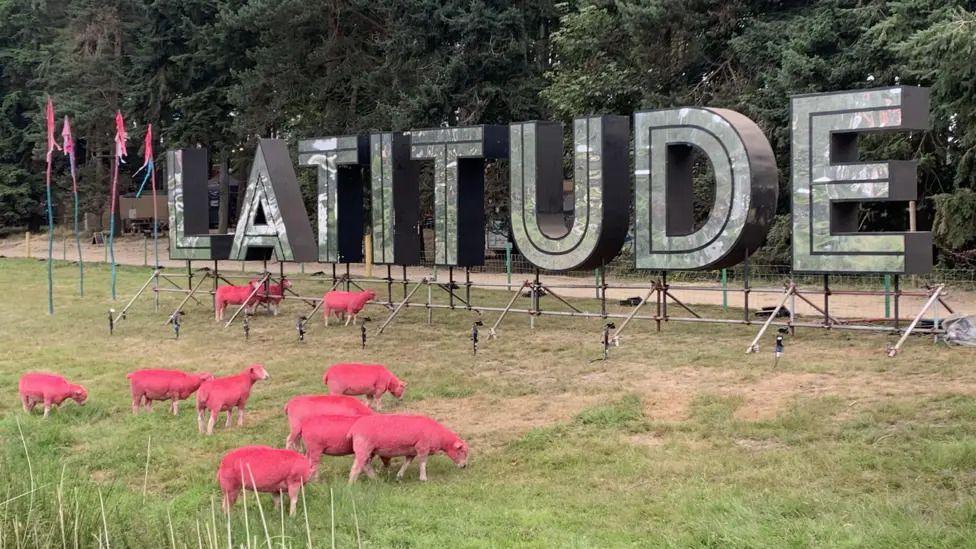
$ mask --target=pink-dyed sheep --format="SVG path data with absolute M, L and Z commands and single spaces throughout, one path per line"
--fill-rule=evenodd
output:
M 284 411 L 287 417 L 290 431 L 285 443 L 285 448 L 292 449 L 301 439 L 301 424 L 304 419 L 311 416 L 323 415 L 358 416 L 368 415 L 373 413 L 371 409 L 354 397 L 338 395 L 300 395 L 289 400 L 284 407 Z
M 261 286 L 256 295 L 259 304 L 268 304 L 270 307 L 274 316 L 278 316 L 280 302 L 283 300 L 284 290 L 292 287 L 291 281 L 284 279 L 279 283 L 268 284 L 266 293 L 264 286 L 259 278 L 250 281 L 251 285 Z
M 353 455 L 352 441 L 348 436 L 349 429 L 360 416 L 320 415 L 307 417 L 302 420 L 298 435 L 304 441 L 306 448 L 306 456 L 313 471 L 312 478 L 318 478 L 317 468 L 322 454 L 333 456 Z
M 368 301 L 375 299 L 376 295 L 374 291 L 368 290 L 357 292 L 334 291 L 334 290 L 326 293 L 323 297 L 323 313 L 326 325 L 328 325 L 330 317 L 334 311 L 338 316 L 343 314 L 347 316 L 345 324 L 348 326 L 351 320 L 354 324 L 359 313 L 365 306 Z
M 228 452 L 221 460 L 216 476 L 223 495 L 222 509 L 229 514 L 242 489 L 271 493 L 276 509 L 280 503 L 281 492 L 287 491 L 290 499 L 289 515 L 295 515 L 298 495 L 302 487 L 310 478 L 312 470 L 307 459 L 297 452 L 262 446 L 246 446 Z
M 30 413 L 39 402 L 44 404 L 44 417 L 48 416 L 52 406 L 59 406 L 65 400 L 71 398 L 81 405 L 86 402 L 88 395 L 86 390 L 83 386 L 71 383 L 59 375 L 40 373 L 26 373 L 19 379 L 19 392 L 24 411 Z
M 178 401 L 186 399 L 196 391 L 204 381 L 213 380 L 213 375 L 209 373 L 187 373 L 177 370 L 155 369 L 145 369 L 132 372 L 126 376 L 130 381 L 130 385 L 132 397 L 132 410 L 135 415 L 143 404 L 147 411 L 151 411 L 153 400 L 163 401 L 171 400 L 171 410 L 174 416 L 178 414 Z
M 340 363 L 332 366 L 327 369 L 323 377 L 323 383 L 328 387 L 331 394 L 342 395 L 365 395 L 371 407 L 377 410 L 381 410 L 381 397 L 386 392 L 390 392 L 396 399 L 401 399 L 407 384 L 400 380 L 385 367 L 381 365 L 372 365 L 353 363 Z
M 238 414 L 238 426 L 242 426 L 244 421 L 244 407 L 249 397 L 252 386 L 257 380 L 267 380 L 270 376 L 263 366 L 259 364 L 252 364 L 238 375 L 216 378 L 203 382 L 198 389 L 196 406 L 198 418 L 198 427 L 201 433 L 211 434 L 217 417 L 222 411 L 227 411 L 226 427 L 230 426 L 233 408 L 237 406 Z M 210 411 L 209 421 L 204 432 L 204 413 L 206 409 Z
M 247 302 L 246 313 L 253 313 L 258 301 L 258 297 L 249 297 L 259 284 L 253 281 L 243 286 L 224 285 L 217 288 L 215 295 L 215 320 L 219 321 L 223 320 L 224 312 L 228 304 L 241 305 Z
M 348 436 L 349 428 L 362 416 L 324 415 L 316 415 L 304 418 L 301 422 L 299 436 L 305 442 L 306 454 L 313 471 L 312 479 L 316 479 L 318 475 L 317 467 L 323 454 L 331 456 L 344 456 L 353 454 L 352 440 Z M 389 467 L 391 458 L 381 457 L 384 467 Z M 372 470 L 371 460 L 363 468 Z
M 352 440 L 355 457 L 348 481 L 353 483 L 364 469 L 370 478 L 376 477 L 368 463 L 375 456 L 390 458 L 404 455 L 405 461 L 397 474 L 397 479 L 401 479 L 414 458 L 419 459 L 420 481 L 427 481 L 426 462 L 430 454 L 444 453 L 461 469 L 467 465 L 468 445 L 454 433 L 431 418 L 413 415 L 389 415 L 376 414 L 362 417 L 349 429 L 349 436 Z

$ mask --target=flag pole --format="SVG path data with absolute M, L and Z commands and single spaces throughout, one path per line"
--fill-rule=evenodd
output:
M 46 190 L 48 225 L 49 236 L 48 241 L 47 275 L 48 281 L 48 315 L 54 315 L 53 286 L 53 254 L 54 230 L 51 183 L 52 159 L 54 150 L 59 147 L 54 137 L 55 129 L 54 109 L 52 100 L 48 96 L 46 107 L 47 148 L 46 155 Z
M 73 227 L 78 255 L 79 273 L 79 292 L 81 297 L 84 297 L 84 266 L 82 250 L 80 242 L 79 223 L 79 199 L 78 194 L 76 161 L 73 138 L 71 132 L 70 122 L 69 117 L 65 116 L 62 133 L 63 143 L 62 149 L 69 159 L 69 168 L 72 181 L 72 187 L 74 207 L 73 216 Z
M 144 143 L 144 163 L 136 173 L 145 169 L 147 170 L 142 183 L 136 194 L 137 198 L 141 196 L 147 180 L 151 180 L 151 187 L 153 194 L 152 200 L 153 206 L 153 227 L 152 232 L 154 256 L 154 268 L 157 268 L 159 264 L 158 247 L 158 209 L 156 189 L 156 179 L 154 165 L 153 141 L 152 124 L 147 125 L 147 131 Z
M 120 164 L 124 162 L 123 158 L 126 154 L 126 147 L 125 142 L 127 137 L 124 125 L 124 120 L 120 111 L 117 111 L 115 122 L 116 122 L 116 134 L 115 139 L 116 149 L 113 164 L 113 174 L 111 192 L 110 230 L 109 237 L 108 246 L 111 264 L 111 291 L 112 299 L 116 300 L 117 268 L 114 251 L 114 240 L 117 194 L 118 180 Z

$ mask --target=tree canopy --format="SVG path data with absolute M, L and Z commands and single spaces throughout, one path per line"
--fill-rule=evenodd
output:
M 969 0 L 573 0 L 567 1 L 417 0 L 0 0 L 0 228 L 38 224 L 43 212 L 43 103 L 50 94 L 61 116 L 71 114 L 78 142 L 84 207 L 94 213 L 105 207 L 113 132 L 112 112 L 120 108 L 131 124 L 132 151 L 150 121 L 165 148 L 203 145 L 241 171 L 247 165 L 256 137 L 275 136 L 295 141 L 302 136 L 544 119 L 564 121 L 588 114 L 631 114 L 634 110 L 693 105 L 733 108 L 754 119 L 769 137 L 777 157 L 782 191 L 778 219 L 762 258 L 787 263 L 789 246 L 789 95 L 901 84 L 929 86 L 932 91 L 932 131 L 864 139 L 865 158 L 919 159 L 919 229 L 934 227 L 941 263 L 972 265 L 976 230 L 973 195 L 976 173 L 976 2 Z M 902 229 L 908 224 L 904 205 L 864 205 L 865 229 Z M 508 178 L 498 169 L 488 180 L 490 210 L 503 215 Z

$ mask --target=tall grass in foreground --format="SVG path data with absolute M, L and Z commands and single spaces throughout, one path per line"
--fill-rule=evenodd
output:
M 10 450 L 0 457 L 0 484 L 7 488 L 0 501 L 0 549 L 10 548 L 157 547 L 195 547 L 199 549 L 248 548 L 335 547 L 334 497 L 330 486 L 330 514 L 333 520 L 332 539 L 312 540 L 304 488 L 300 496 L 301 517 L 287 517 L 283 508 L 287 505 L 287 496 L 283 498 L 277 517 L 266 517 L 259 493 L 245 490 L 230 516 L 225 515 L 211 496 L 209 508 L 199 510 L 191 527 L 173 524 L 169 502 L 165 506 L 165 516 L 158 516 L 157 506 L 147 508 L 137 495 L 121 490 L 107 489 L 62 467 L 58 471 L 49 460 L 36 469 L 31 459 L 31 449 L 17 419 L 20 438 L 21 456 Z M 286 522 L 304 525 L 300 535 L 286 534 Z M 254 522 L 253 510 L 249 506 L 257 507 L 259 522 Z M 357 541 L 359 537 L 358 516 L 354 514 Z M 280 521 L 279 526 L 268 522 L 275 518 Z M 134 512 L 130 507 L 142 507 Z

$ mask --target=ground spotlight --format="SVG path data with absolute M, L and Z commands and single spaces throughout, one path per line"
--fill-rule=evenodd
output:
M 367 334 L 366 323 L 371 321 L 371 317 L 363 317 L 360 327 L 361 339 L 361 348 L 364 349 L 366 348 L 367 340 Z
M 609 350 L 611 342 L 610 332 L 616 328 L 615 324 L 612 322 L 606 322 L 603 331 L 603 337 L 602 341 L 603 347 L 603 360 L 607 360 L 609 357 Z
M 182 317 L 185 313 L 182 311 L 175 311 L 171 316 L 167 322 L 172 325 L 172 327 L 176 339 L 179 339 L 180 335 L 181 328 L 182 322 Z
M 483 326 L 484 324 L 482 320 L 477 320 L 472 324 L 472 328 L 470 338 L 472 342 L 472 347 L 473 355 L 477 355 L 479 339 L 479 327 Z

